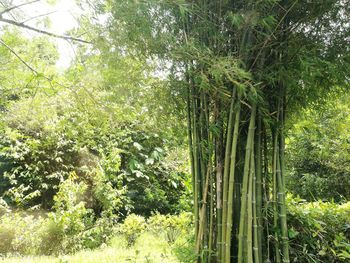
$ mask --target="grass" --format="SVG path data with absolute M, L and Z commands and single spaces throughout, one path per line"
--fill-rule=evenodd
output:
M 116 263 L 122 262 L 135 263 L 147 263 L 176 263 L 180 262 L 172 252 L 171 247 L 164 239 L 155 236 L 149 233 L 143 233 L 137 240 L 135 245 L 129 248 L 125 244 L 125 240 L 119 236 L 114 237 L 111 241 L 110 245 L 96 250 L 87 250 L 81 251 L 73 255 L 64 255 L 56 257 L 50 256 L 33 256 L 23 257 L 13 256 L 0 259 L 0 263 L 77 263 L 107 263 L 111 262 Z

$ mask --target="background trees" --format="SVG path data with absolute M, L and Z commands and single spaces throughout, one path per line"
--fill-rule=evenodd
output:
M 348 140 L 348 113 L 349 109 L 347 96 L 337 99 L 332 95 L 332 101 L 328 101 L 321 107 L 313 108 L 305 110 L 301 116 L 295 123 L 289 132 L 289 141 L 287 146 L 289 175 L 287 182 L 288 188 L 292 193 L 297 194 L 301 197 L 311 201 L 319 200 L 334 200 L 338 202 L 349 199 L 348 186 L 349 182 L 348 161 L 348 153 L 349 149 Z
M 35 208 L 52 209 L 60 185 L 73 173 L 76 179 L 87 184 L 87 205 L 99 216 L 106 208 L 106 202 L 110 202 L 112 212 L 124 217 L 132 211 L 144 215 L 150 215 L 152 211 L 167 213 L 189 208 L 186 195 L 190 193 L 185 185 L 188 181 L 186 158 L 179 143 L 183 142 L 184 133 L 180 130 L 184 124 L 176 114 L 171 100 L 160 105 L 159 101 L 166 101 L 169 90 L 163 88 L 165 84 L 152 74 L 153 67 L 135 59 L 110 50 L 105 40 L 101 39 L 97 44 L 93 52 L 85 46 L 81 46 L 77 53 L 76 62 L 62 74 L 55 67 L 58 55 L 55 45 L 46 37 L 33 38 L 28 47 L 28 38 L 22 36 L 18 28 L 3 31 L 1 38 L 4 43 L 1 47 L 3 66 L 1 82 L 2 96 L 1 135 L 1 195 L 9 204 L 24 208 Z M 108 198 L 99 187 L 110 190 Z

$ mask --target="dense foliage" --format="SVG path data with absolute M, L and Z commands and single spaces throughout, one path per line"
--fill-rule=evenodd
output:
M 334 203 L 316 202 L 308 203 L 301 199 L 294 199 L 290 198 L 288 201 L 289 221 L 290 228 L 289 232 L 292 262 L 303 262 L 307 263 L 316 262 L 348 262 L 350 258 L 350 254 L 349 209 L 350 202 L 339 205 Z
M 124 223 L 116 223 L 109 215 L 105 215 L 94 221 L 91 209 L 87 208 L 84 195 L 86 193 L 87 185 L 78 182 L 71 177 L 62 184 L 58 193 L 55 197 L 55 203 L 54 211 L 47 215 L 39 212 L 21 212 L 13 211 L 4 204 L 0 204 L 0 236 L 2 241 L 0 245 L 0 251 L 1 255 L 9 255 L 17 253 L 21 255 L 56 255 L 76 252 L 82 249 L 92 249 L 104 245 L 110 244 L 112 238 L 117 235 L 124 242 L 123 246 L 131 247 L 143 233 L 149 233 L 173 246 L 173 249 L 178 250 L 184 249 L 188 250 L 187 255 L 193 253 L 192 248 L 192 243 L 186 244 L 191 237 L 192 218 L 190 213 L 182 213 L 178 215 L 168 215 L 166 216 L 158 214 L 153 215 L 146 220 L 144 217 L 131 214 L 125 218 Z M 183 257 L 186 255 L 178 255 Z
M 287 184 L 288 190 L 310 201 L 323 200 L 332 201 L 342 201 L 349 200 L 350 196 L 350 172 L 349 170 L 350 158 L 349 152 L 350 146 L 348 137 L 350 124 L 349 115 L 349 106 L 348 95 L 338 99 L 334 99 L 323 104 L 323 107 L 311 108 L 307 109 L 303 113 L 293 125 L 289 132 L 287 150 L 289 173 Z
M 7 104 L 7 108 L 2 118 L 1 142 L 0 147 L 2 179 L 0 186 L 0 192 L 9 204 L 27 208 L 40 207 L 48 210 L 54 205 L 53 197 L 57 192 L 59 186 L 73 171 L 82 182 L 87 184 L 90 192 L 89 205 L 99 215 L 104 209 L 105 204 L 110 198 L 119 200 L 122 204 L 114 212 L 124 216 L 131 211 L 150 216 L 151 211 L 174 212 L 187 205 L 185 200 L 180 204 L 184 193 L 188 191 L 185 185 L 188 176 L 186 160 L 182 149 L 171 143 L 165 132 L 159 134 L 155 133 L 158 129 L 151 120 L 146 125 L 140 120 L 148 115 L 147 111 L 139 113 L 139 110 L 147 105 L 145 101 L 128 103 L 123 100 L 131 94 L 121 95 L 121 88 L 115 93 L 108 88 L 96 90 L 93 98 L 85 87 L 72 91 L 58 87 L 56 91 L 46 87 L 52 94 L 49 96 L 40 90 L 32 97 L 25 96 Z M 88 80 L 88 73 L 82 73 L 82 83 Z M 128 107 L 129 115 L 120 115 Z M 129 85 L 123 88 L 130 93 Z M 142 93 L 142 88 L 132 91 Z M 22 94 L 23 89 L 18 89 L 18 93 Z M 119 84 L 115 81 L 109 81 L 115 85 Z M 72 68 L 70 74 L 77 70 Z

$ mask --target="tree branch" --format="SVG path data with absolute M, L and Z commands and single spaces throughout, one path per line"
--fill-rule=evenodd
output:
M 38 72 L 37 70 L 30 65 L 15 52 L 17 51 L 14 50 L 9 46 L 0 38 L 0 44 L 1 44 L 6 47 L 9 51 L 19 59 L 21 63 L 23 63 L 26 67 L 32 71 L 34 76 L 36 77 L 40 77 L 39 76 L 47 80 L 51 87 L 52 87 L 52 83 L 56 83 L 57 85 L 62 87 L 66 89 L 71 91 L 77 95 L 75 90 L 68 86 L 51 78 L 47 76 L 43 73 Z M 85 91 L 90 97 L 93 102 L 99 105 L 100 104 L 95 98 L 92 93 L 87 90 L 83 85 L 82 87 Z
M 10 24 L 23 28 L 43 34 L 53 37 L 63 39 L 65 40 L 79 42 L 87 44 L 92 44 L 92 43 L 86 40 L 65 35 L 61 35 L 57 34 L 30 26 L 24 24 L 13 20 L 4 18 L 0 16 L 0 22 Z
M 54 11 L 50 12 L 42 14 L 32 17 L 29 18 L 25 20 L 20 22 L 22 24 L 23 24 L 29 21 L 36 19 L 40 17 L 47 16 L 51 14 L 55 13 L 58 11 Z
M 0 43 L 4 46 L 14 55 L 28 68 L 33 72 L 35 76 L 36 76 L 40 75 L 38 71 L 37 71 L 25 61 L 9 46 L 1 39 L 0 38 Z
M 0 17 L 4 14 L 9 12 L 20 7 L 31 4 L 37 2 L 41 1 L 39 0 L 35 0 L 28 2 L 24 3 L 14 6 L 7 8 L 4 10 L 0 12 Z

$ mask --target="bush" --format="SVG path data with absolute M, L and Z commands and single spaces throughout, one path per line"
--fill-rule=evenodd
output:
M 118 228 L 118 232 L 122 234 L 125 237 L 127 244 L 129 247 L 135 244 L 137 238 L 143 233 L 146 228 L 146 222 L 144 218 L 144 217 L 133 214 L 132 214 L 127 217 L 126 218 L 123 224 L 120 224 Z
M 149 231 L 154 235 L 158 237 L 161 236 L 170 244 L 173 252 L 176 256 L 179 261 L 185 263 L 190 262 L 194 262 L 196 258 L 194 247 L 195 247 L 194 243 L 193 218 L 192 213 L 184 212 L 178 215 L 163 215 L 158 213 L 154 215 L 147 220 L 148 225 L 147 226 Z
M 111 216 L 110 210 L 102 211 L 97 219 L 91 209 L 86 208 L 85 203 L 85 198 L 87 187 L 85 183 L 76 181 L 74 172 L 68 179 L 61 184 L 58 192 L 54 198 L 55 203 L 54 210 L 43 217 L 37 212 L 31 212 L 33 215 L 28 212 L 15 212 L 7 209 L 0 218 L 0 254 L 10 254 L 31 255 L 38 254 L 53 255 L 72 253 L 84 248 L 93 249 L 107 242 L 112 235 L 113 226 L 116 216 Z
M 44 222 L 44 218 L 40 216 L 36 216 L 27 214 L 22 212 L 13 212 L 9 211 L 2 215 L 0 219 L 0 254 L 11 254 L 15 253 L 24 254 L 34 254 L 38 253 L 38 249 L 40 244 L 40 238 L 38 234 Z
M 86 208 L 86 194 L 88 187 L 84 182 L 78 182 L 74 172 L 65 182 L 61 184 L 60 189 L 55 198 L 54 212 L 49 213 L 46 222 L 46 227 L 43 228 L 41 251 L 42 254 L 48 254 L 71 253 L 79 250 L 83 248 L 93 249 L 107 242 L 113 233 L 110 229 L 113 229 L 113 225 L 117 218 L 113 213 L 114 209 L 119 206 L 118 197 L 109 184 L 104 182 L 102 177 L 98 177 L 95 181 L 94 190 L 99 191 L 98 200 L 104 199 L 102 209 L 97 218 L 92 209 Z M 102 188 L 105 192 L 99 192 Z
M 172 250 L 175 255 L 180 262 L 185 263 L 192 262 L 196 262 L 197 258 L 197 256 L 195 252 L 195 242 L 194 231 L 190 231 L 192 232 L 189 232 L 185 235 L 181 236 L 172 246 Z
M 154 234 L 158 236 L 163 235 L 169 244 L 173 244 L 177 240 L 179 236 L 184 235 L 188 235 L 192 226 L 192 217 L 190 213 L 182 213 L 178 215 L 162 215 L 158 213 L 150 217 L 147 221 L 148 225 L 148 229 Z
M 15 238 L 16 230 L 12 220 L 13 219 L 6 215 L 1 217 L 0 222 L 0 241 L 1 239 L 0 246 L 0 254 L 6 254 L 14 251 L 14 249 L 12 245 L 12 243 Z
M 32 131 L 34 135 L 29 136 L 21 131 L 14 129 L 8 128 L 1 134 L 0 145 L 0 169 L 4 176 L 4 180 L 0 186 L 0 194 L 4 194 L 7 199 L 11 204 L 22 208 L 26 208 L 40 205 L 43 209 L 50 208 L 53 204 L 53 197 L 57 192 L 59 184 L 68 177 L 70 171 L 73 171 L 78 159 L 78 153 L 74 146 L 74 142 L 68 139 L 63 135 L 41 131 Z
M 74 182 L 73 175 L 72 173 L 72 176 L 60 185 L 60 189 L 54 198 L 55 202 L 54 207 L 55 211 L 48 214 L 48 218 L 43 229 L 41 239 L 41 253 L 49 255 L 51 254 L 70 253 L 82 248 L 81 239 L 79 236 L 81 232 L 85 230 L 85 221 L 88 216 L 90 211 L 86 209 L 83 201 L 85 192 L 87 188 L 86 184 Z
M 132 213 L 148 216 L 155 211 L 163 213 L 175 213 L 180 211 L 185 205 L 188 210 L 189 181 L 187 153 L 183 147 L 175 148 L 172 140 L 168 140 L 165 134 L 158 135 L 150 127 L 142 125 L 138 119 L 125 120 L 113 110 L 103 110 L 94 104 L 83 110 L 79 107 L 81 102 L 75 101 L 70 95 L 62 91 L 59 96 L 47 97 L 40 94 L 33 99 L 24 99 L 13 104 L 3 118 L 0 130 L 0 173 L 4 175 L 4 180 L 0 180 L 0 196 L 4 196 L 7 202 L 13 206 L 24 208 L 39 207 L 50 210 L 54 204 L 53 198 L 57 192 L 60 184 L 69 177 L 70 173 L 75 172 L 79 179 L 88 185 L 88 194 L 86 202 L 86 206 L 93 209 L 97 216 L 108 206 L 111 212 L 126 215 Z M 97 93 L 95 99 L 106 100 L 105 95 Z M 114 103 L 110 102 L 110 106 L 115 107 Z M 112 198 L 117 195 L 118 199 Z
M 350 256 L 350 202 L 340 205 L 330 202 L 324 202 L 320 201 L 316 202 L 308 203 L 300 199 L 293 199 L 289 196 L 287 200 L 289 215 L 288 219 L 289 225 L 290 248 L 291 257 L 295 260 L 291 262 L 325 262 L 329 263 L 336 262 L 349 262 Z

